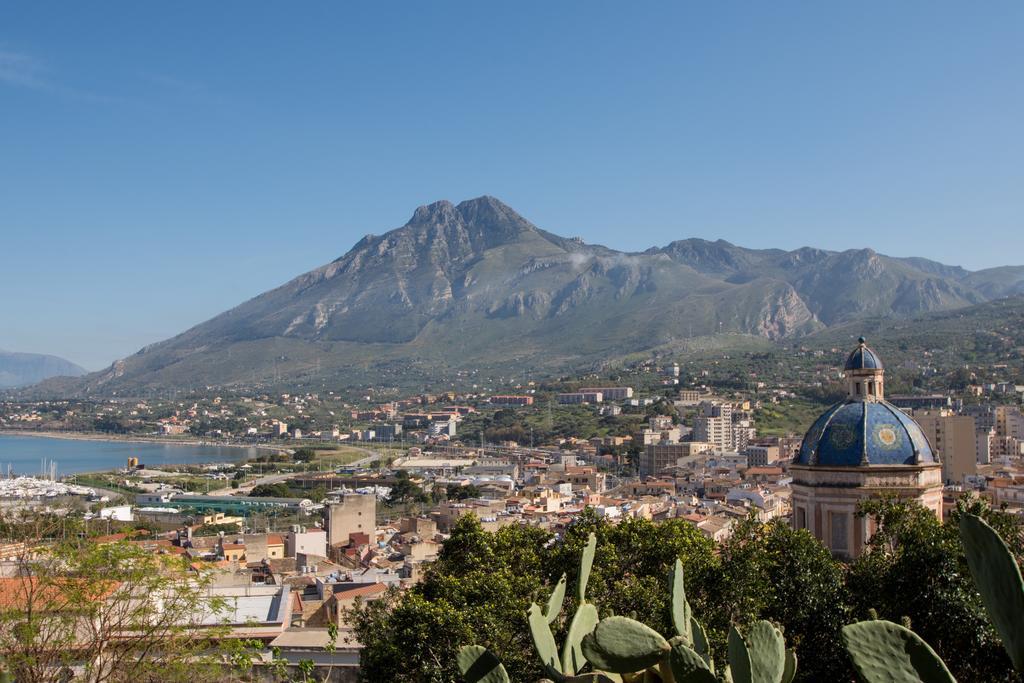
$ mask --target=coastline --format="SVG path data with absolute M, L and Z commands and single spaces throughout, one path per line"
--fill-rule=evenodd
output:
M 0 429 L 0 438 L 4 435 L 69 440 L 114 442 L 123 443 L 153 443 L 162 445 L 201 446 L 265 450 L 273 452 L 281 452 L 290 450 L 283 446 L 256 444 L 248 444 L 199 439 L 168 439 L 154 436 L 150 437 L 133 435 L 98 434 L 83 432 L 63 432 L 11 429 Z

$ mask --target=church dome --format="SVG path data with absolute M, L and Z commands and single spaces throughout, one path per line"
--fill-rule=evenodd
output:
M 858 347 L 851 352 L 846 361 L 844 368 L 845 371 L 860 370 L 882 370 L 883 366 L 879 356 L 871 349 L 867 347 L 865 338 L 860 336 Z
M 820 416 L 805 436 L 794 464 L 817 466 L 857 467 L 864 465 L 918 465 L 938 462 L 920 426 L 909 416 L 885 401 L 846 401 L 833 406 Z

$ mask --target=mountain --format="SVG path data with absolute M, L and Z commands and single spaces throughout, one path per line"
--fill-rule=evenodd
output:
M 1005 266 L 981 270 L 969 274 L 964 278 L 967 283 L 989 298 L 995 298 L 1017 294 L 1024 294 L 1024 266 Z
M 494 197 L 481 197 L 454 205 L 446 200 L 418 208 L 406 225 L 379 236 L 367 235 L 345 255 L 168 340 L 150 346 L 102 371 L 74 381 L 47 383 L 48 389 L 64 392 L 126 392 L 173 387 L 282 385 L 320 382 L 392 384 L 434 380 L 453 370 L 533 371 L 573 368 L 636 352 L 738 338 L 774 340 L 803 335 L 868 316 L 901 318 L 931 311 L 956 309 L 1000 296 L 1016 287 L 1013 273 L 986 276 L 919 258 L 891 258 L 867 249 L 833 252 L 809 248 L 792 251 L 746 249 L 723 241 L 683 240 L 639 253 L 626 253 L 562 237 L 538 228 Z
M 721 240 L 714 242 L 696 239 L 676 241 L 661 249 L 648 249 L 647 254 L 662 253 L 703 273 L 737 283 L 767 278 L 789 283 L 817 320 L 829 326 L 871 315 L 891 315 L 903 317 L 929 311 L 950 309 L 982 302 L 993 297 L 993 293 L 983 293 L 962 280 L 970 275 L 968 271 L 920 258 L 894 258 L 881 255 L 868 248 L 836 252 L 805 248 L 793 251 L 744 249 Z
M 78 377 L 88 373 L 85 369 L 69 361 L 55 356 L 29 353 L 17 353 L 0 351 L 0 389 L 21 387 L 34 384 L 53 377 Z

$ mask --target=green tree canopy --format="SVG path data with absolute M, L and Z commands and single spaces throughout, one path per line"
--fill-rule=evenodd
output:
M 587 594 L 602 614 L 630 615 L 662 633 L 670 632 L 670 571 L 677 557 L 683 562 L 686 590 L 696 616 L 704 623 L 716 657 L 724 657 L 729 626 L 765 618 L 782 626 L 799 659 L 798 681 L 853 681 L 854 674 L 841 640 L 842 626 L 867 617 L 870 608 L 895 622 L 909 616 L 916 631 L 950 664 L 961 683 L 1018 680 L 987 618 L 969 576 L 957 532 L 958 516 L 964 509 L 985 516 L 1020 554 L 1021 533 L 1007 514 L 989 511 L 981 503 L 964 501 L 944 524 L 919 505 L 894 501 L 871 501 L 863 509 L 878 520 L 879 530 L 865 554 L 853 564 L 840 563 L 806 530 L 793 530 L 782 519 L 764 524 L 752 518 L 737 523 L 729 540 L 717 546 L 684 519 L 654 523 L 637 518 L 610 523 L 588 508 L 556 539 L 536 528 L 511 526 L 490 534 L 471 516 L 461 518 L 423 582 L 404 594 L 395 593 L 358 609 L 355 618 L 357 632 L 364 646 L 362 680 L 431 681 L 459 680 L 454 661 L 459 646 L 475 643 L 487 647 L 501 659 L 513 680 L 534 681 L 542 676 L 525 619 L 530 602 L 544 603 L 564 571 L 571 586 L 576 583 L 581 552 L 591 531 L 597 537 L 597 548 Z M 562 618 L 552 625 L 560 642 L 567 626 Z M 573 613 L 575 595 L 567 592 L 565 613 Z

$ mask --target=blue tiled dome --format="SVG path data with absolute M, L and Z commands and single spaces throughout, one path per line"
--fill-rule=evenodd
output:
M 848 401 L 834 405 L 819 417 L 805 436 L 795 463 L 806 465 L 853 467 L 864 465 L 912 465 L 938 462 L 920 426 L 909 416 L 885 401 Z
M 866 345 L 864 337 L 860 337 L 858 347 L 851 352 L 846 361 L 844 368 L 845 371 L 864 369 L 870 369 L 883 370 L 882 362 L 876 353 Z

